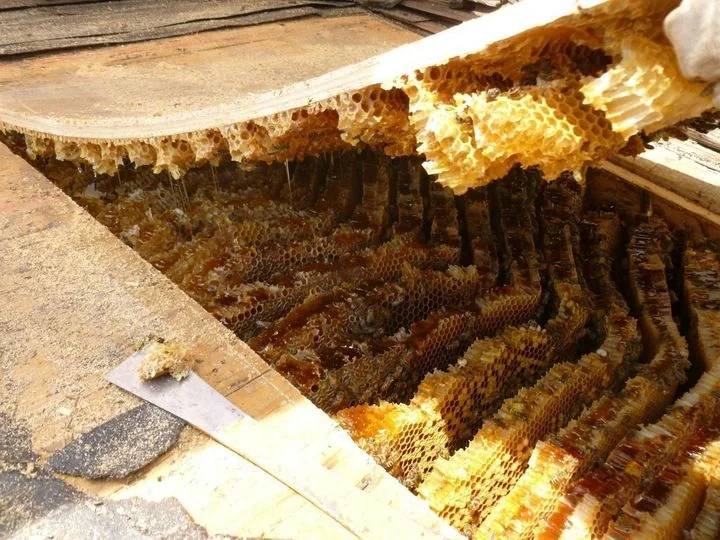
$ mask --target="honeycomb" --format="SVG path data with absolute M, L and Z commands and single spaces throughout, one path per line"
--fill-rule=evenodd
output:
M 454 314 L 438 312 L 432 314 L 427 318 L 412 325 L 409 331 L 403 332 L 370 346 L 367 353 L 335 370 L 327 372 L 318 385 L 308 397 L 324 410 L 334 412 L 363 403 L 372 403 L 379 400 L 401 401 L 410 397 L 424 375 L 438 369 L 446 369 L 451 362 L 459 357 L 475 338 L 494 334 L 506 326 L 520 323 L 529 319 L 536 311 L 539 298 L 538 294 L 524 291 L 504 290 L 483 299 L 483 304 L 478 310 Z
M 714 444 L 712 451 L 709 455 L 709 461 L 714 462 L 714 466 L 708 467 L 703 471 L 706 477 L 707 485 L 704 501 L 700 510 L 691 529 L 685 532 L 692 538 L 700 540 L 705 540 L 716 538 L 720 532 L 720 491 L 718 488 L 718 476 L 720 473 L 717 468 L 717 458 L 715 454 L 716 444 Z
M 3 122 L 0 129 L 24 134 L 28 155 L 33 159 L 51 156 L 77 164 L 89 164 L 97 174 L 114 175 L 127 164 L 152 167 L 155 172 L 167 171 L 175 180 L 184 176 L 190 169 L 210 164 L 215 167 L 228 158 L 243 163 L 285 161 L 343 151 L 363 145 L 396 157 L 426 153 L 425 169 L 458 193 L 502 177 L 515 165 L 538 166 L 549 181 L 568 169 L 578 171 L 587 163 L 606 158 L 628 143 L 640 131 L 647 135 L 712 108 L 711 97 L 703 94 L 704 84 L 687 82 L 679 76 L 673 53 L 661 32 L 662 20 L 678 1 L 640 0 L 629 5 L 621 0 L 604 0 L 579 9 L 573 5 L 564 17 L 473 50 L 463 46 L 464 53 L 432 64 L 413 62 L 422 68 L 411 70 L 379 60 L 367 86 L 329 95 L 327 82 L 317 83 L 317 95 L 301 106 L 220 126 L 136 139 L 97 139 L 38 132 Z M 368 81 L 368 74 L 357 78 Z
M 435 371 L 426 376 L 409 404 L 383 402 L 376 405 L 365 404 L 342 410 L 336 416 L 340 424 L 348 431 L 358 444 L 408 487 L 416 488 L 432 468 L 437 459 L 448 456 L 450 451 L 467 441 L 497 397 L 517 389 L 522 381 L 531 378 L 531 373 L 541 370 L 550 364 L 552 347 L 547 333 L 536 327 L 507 328 L 499 337 L 476 340 L 458 362 L 445 371 Z
M 584 165 L 608 157 L 627 145 L 633 136 L 642 131 L 649 133 L 702 113 L 712 107 L 709 96 L 703 96 L 704 84 L 687 82 L 679 74 L 672 50 L 656 32 L 647 32 L 653 26 L 645 19 L 632 23 L 611 21 L 599 37 L 597 27 L 557 28 L 553 34 L 540 31 L 530 32 L 521 48 L 500 44 L 486 54 L 452 61 L 446 66 L 428 68 L 408 78 L 406 90 L 410 98 L 410 118 L 416 134 L 418 152 L 426 155 L 425 169 L 438 176 L 438 181 L 459 193 L 502 177 L 516 165 L 539 167 L 549 181 L 568 170 L 580 171 Z
M 641 35 L 632 35 L 619 38 L 622 60 L 602 75 L 586 82 L 580 90 L 584 97 L 584 102 L 595 110 L 603 111 L 613 130 L 626 140 L 643 129 L 650 133 L 688 118 L 699 116 L 710 107 L 706 97 L 702 97 L 701 83 L 691 83 L 681 76 L 672 50 L 666 45 L 658 43 Z
M 685 253 L 683 264 L 685 275 L 685 298 L 690 316 L 691 331 L 696 335 L 694 340 L 699 346 L 697 351 L 703 362 L 706 370 L 713 369 L 720 357 L 720 314 L 718 310 L 720 299 L 720 286 L 718 280 L 720 276 L 720 265 L 716 254 L 708 250 L 700 250 L 688 249 Z
M 608 535 L 617 538 L 633 538 L 639 536 L 646 538 L 661 539 L 669 536 L 676 537 L 682 534 L 684 526 L 694 518 L 704 498 L 706 478 L 701 469 L 717 467 L 718 445 L 711 443 L 718 433 L 707 432 L 698 435 L 693 441 L 697 448 L 692 453 L 700 452 L 700 456 L 688 459 L 687 454 L 683 453 L 667 466 L 643 492 L 630 503 L 625 506 L 619 516 L 611 522 L 608 528 Z M 703 448 L 709 443 L 709 448 Z
M 474 267 L 463 268 L 451 265 L 446 272 L 429 270 L 423 271 L 406 264 L 399 280 L 395 283 L 381 286 L 366 294 L 339 290 L 309 297 L 305 302 L 287 314 L 282 323 L 256 337 L 251 343 L 262 354 L 265 359 L 274 363 L 281 373 L 293 380 L 292 372 L 274 362 L 289 350 L 301 352 L 308 359 L 314 357 L 323 364 L 325 368 L 338 367 L 346 361 L 353 361 L 353 351 L 362 351 L 362 342 L 394 334 L 401 328 L 407 327 L 415 321 L 424 319 L 431 313 L 450 306 L 461 309 L 471 309 L 475 303 L 474 299 L 482 293 L 479 275 Z
M 31 158 L 59 187 L 233 331 L 320 408 L 333 415 L 357 444 L 459 531 L 474 538 L 555 538 L 716 536 L 720 528 L 717 460 L 720 441 L 718 342 L 720 264 L 713 245 L 692 236 L 677 236 L 660 218 L 621 208 L 596 207 L 585 195 L 581 169 L 586 162 L 622 148 L 632 134 L 622 105 L 644 94 L 635 122 L 654 126 L 667 116 L 668 96 L 677 102 L 692 90 L 661 82 L 671 65 L 645 79 L 646 52 L 664 47 L 652 20 L 670 5 L 638 3 L 621 8 L 597 12 L 608 28 L 595 29 L 566 23 L 551 36 L 537 28 L 524 36 L 526 46 L 514 54 L 513 40 L 491 46 L 486 54 L 452 60 L 446 67 L 415 72 L 393 86 L 374 86 L 338 101 L 346 111 L 309 105 L 303 110 L 205 132 L 168 136 L 160 149 L 153 141 L 107 148 L 95 142 L 13 136 L 5 141 Z M 522 103 L 545 111 L 537 132 L 523 126 L 534 143 L 497 160 L 520 136 L 509 136 L 497 147 L 489 140 L 453 157 L 452 167 L 431 176 L 413 150 L 429 140 L 415 123 L 425 98 L 433 100 L 425 118 L 448 111 L 446 126 L 476 130 L 459 119 L 458 111 L 483 121 L 480 131 L 500 139 L 517 126 L 486 112 Z M 483 156 L 486 172 L 453 177 L 471 155 Z M 439 156 L 462 141 L 437 139 Z M 558 128 L 552 141 L 538 133 L 550 124 Z M 85 158 L 105 163 L 102 175 L 85 162 Z M 568 155 L 556 152 L 552 142 L 567 144 Z M 450 177 L 459 180 L 452 190 L 440 183 Z M 595 127 L 603 136 L 588 143 Z M 514 108 L 523 121 L 535 118 Z
M 415 488 L 432 468 L 435 461 L 468 440 L 477 426 L 483 410 L 498 400 L 498 395 L 513 394 L 522 384 L 533 380 L 562 356 L 577 338 L 587 319 L 575 268 L 572 247 L 568 242 L 547 242 L 549 255 L 557 257 L 549 274 L 561 292 L 557 317 L 547 324 L 547 330 L 520 328 L 506 332 L 497 338 L 476 341 L 459 361 L 446 372 L 437 372 L 427 376 L 408 406 L 397 403 L 397 410 L 391 413 L 392 405 L 387 403 L 378 405 L 386 414 L 388 422 L 377 421 L 383 417 L 372 407 L 365 405 L 340 412 L 337 417 L 359 444 L 411 488 Z M 519 210 L 524 201 L 523 183 L 531 183 L 532 177 L 517 176 L 508 190 L 502 190 L 498 197 L 502 202 L 501 220 L 504 225 L 506 248 L 517 259 L 510 266 L 514 281 L 531 287 L 538 277 L 524 269 L 529 264 L 536 267 L 538 261 L 528 258 L 528 242 L 532 250 L 532 240 L 525 233 L 531 227 L 529 214 Z M 552 226 L 549 214 L 570 208 L 555 200 L 544 221 L 548 239 L 555 237 L 565 215 L 555 218 Z M 559 199 L 550 187 L 546 192 L 546 200 Z M 574 290 L 568 291 L 566 285 L 576 285 Z M 492 385 L 488 384 L 489 379 L 497 382 Z
M 679 454 L 693 454 L 695 448 L 691 442 L 699 437 L 702 441 L 702 431 L 717 424 L 718 405 L 717 401 L 718 379 L 715 373 L 707 372 L 693 389 L 680 399 L 658 422 L 639 429 L 624 438 L 615 448 L 603 465 L 581 479 L 569 491 L 557 512 L 559 516 L 551 516 L 549 522 L 553 528 L 550 532 L 542 532 L 541 537 L 575 538 L 579 537 L 600 537 L 606 532 L 613 516 L 620 512 L 624 505 L 636 499 L 642 491 L 642 485 L 652 482 Z
M 471 522 L 482 521 L 490 510 L 520 476 L 535 443 L 546 433 L 561 427 L 586 404 L 590 402 L 609 381 L 608 367 L 600 355 L 587 355 L 575 365 L 568 363 L 555 364 L 533 388 L 520 390 L 515 398 L 505 401 L 498 412 L 484 423 L 467 448 L 455 453 L 450 460 L 440 460 L 417 491 L 430 503 L 431 508 L 462 532 L 467 532 Z
M 586 355 L 574 366 L 567 363 L 556 364 L 533 388 L 520 390 L 516 397 L 505 401 L 499 412 L 485 422 L 468 447 L 455 453 L 452 458 L 438 461 L 417 490 L 438 514 L 462 531 L 471 532 L 473 522 L 481 521 L 499 498 L 506 493 L 528 460 L 535 441 L 547 431 L 561 427 L 592 395 L 611 383 L 611 367 L 600 355 Z M 588 312 L 583 290 L 575 266 L 575 254 L 569 229 L 578 229 L 570 224 L 578 219 L 579 203 L 567 182 L 547 187 L 542 195 L 541 216 L 544 234 L 545 257 L 552 261 L 547 270 L 557 297 L 557 314 L 546 325 L 549 346 L 544 361 L 535 363 L 534 370 L 530 370 L 530 380 L 567 354 L 587 322 Z
M 440 183 L 462 193 L 469 187 L 502 177 L 518 164 L 524 167 L 539 166 L 548 179 L 553 179 L 566 170 L 578 170 L 585 163 L 616 152 L 624 143 L 623 138 L 615 132 L 603 113 L 583 103 L 584 98 L 580 90 L 562 85 L 553 84 L 540 87 L 516 87 L 504 94 L 497 95 L 490 90 L 472 94 L 456 94 L 453 104 L 432 106 L 432 111 L 425 115 L 418 150 L 428 158 L 425 167 L 429 173 L 437 175 Z
M 535 527 L 547 517 L 571 481 L 598 460 L 604 457 L 622 436 L 622 427 L 637 424 L 646 414 L 656 396 L 652 391 L 652 384 L 644 378 L 635 378 L 627 382 L 623 391 L 618 394 L 605 394 L 583 411 L 577 419 L 571 421 L 566 427 L 538 442 L 530 458 L 527 469 L 507 495 L 501 499 L 476 531 L 476 536 L 493 534 L 511 537 L 532 537 Z M 615 216 L 604 214 L 589 214 L 582 222 L 583 244 L 591 246 L 584 262 L 588 282 L 592 284 L 596 306 L 601 306 L 606 332 L 603 342 L 596 354 L 602 354 L 617 379 L 621 379 L 628 370 L 622 368 L 634 365 L 638 356 L 640 338 L 635 320 L 630 317 L 624 301 L 613 284 L 611 276 L 612 261 L 619 242 L 619 222 Z M 638 407 L 637 402 L 646 404 Z
M 597 440 L 603 441 L 598 445 L 587 445 L 588 438 L 579 438 L 583 433 L 577 429 L 583 421 L 589 423 L 589 418 L 583 418 L 572 428 L 577 432 L 563 434 L 567 442 L 563 450 L 562 441 L 557 446 L 569 455 L 580 457 L 571 468 L 575 485 L 569 487 L 565 496 L 550 513 L 545 536 L 568 535 L 578 534 L 600 536 L 605 532 L 611 515 L 619 510 L 625 500 L 632 498 L 639 487 L 637 471 L 624 467 L 632 454 L 623 447 L 634 434 L 629 432 L 611 451 L 604 466 L 592 471 L 588 470 L 594 459 L 603 458 L 609 446 L 605 441 L 611 437 L 611 444 L 622 434 L 617 428 L 621 421 L 626 433 L 632 426 L 650 420 L 669 403 L 684 377 L 684 370 L 687 366 L 687 348 L 674 323 L 665 274 L 665 264 L 661 261 L 668 254 L 668 231 L 657 219 L 636 228 L 629 247 L 630 275 L 636 305 L 641 306 L 640 326 L 644 328 L 643 335 L 654 341 L 645 347 L 656 352 L 650 363 L 639 367 L 638 376 L 630 379 L 619 394 L 588 410 L 585 416 L 598 416 L 607 423 Z M 611 470 L 618 474 L 624 470 L 631 476 L 605 492 Z M 638 440 L 654 429 L 664 428 L 663 421 L 670 424 L 674 422 L 671 412 L 659 424 L 639 432 Z M 707 385 L 701 381 L 692 391 L 707 392 Z M 658 465 L 662 464 L 663 453 L 654 456 Z M 682 399 L 675 408 L 684 413 Z M 669 454 L 674 448 L 668 443 L 664 449 Z M 602 502 L 593 494 L 601 491 L 603 495 Z M 708 372 L 705 377 L 712 382 L 715 376 Z M 654 449 L 661 452 L 663 444 Z M 592 429 L 592 423 L 584 431 Z

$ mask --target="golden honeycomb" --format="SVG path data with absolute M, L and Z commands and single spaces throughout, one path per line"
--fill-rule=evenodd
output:
M 453 104 L 434 107 L 424 118 L 418 150 L 428 158 L 425 167 L 429 173 L 437 175 L 439 182 L 462 194 L 468 187 L 502 177 L 518 164 L 524 167 L 539 166 L 547 179 L 553 179 L 566 170 L 577 170 L 585 163 L 616 152 L 624 143 L 623 138 L 614 132 L 604 114 L 583 103 L 583 95 L 579 90 L 561 85 L 550 84 L 542 87 L 515 87 L 506 93 L 498 95 L 489 90 L 474 94 L 457 94 Z
M 506 493 L 523 471 L 534 445 L 544 434 L 560 427 L 595 397 L 609 382 L 608 367 L 600 355 L 590 355 L 582 358 L 577 365 L 566 363 L 555 364 L 533 388 L 520 390 L 515 398 L 505 401 L 499 412 L 486 421 L 467 447 L 455 453 L 451 459 L 439 461 L 417 491 L 429 502 L 432 509 L 462 532 L 470 532 L 473 522 L 482 521 L 493 506 Z
M 585 103 L 590 105 L 593 109 L 604 112 L 614 131 L 626 140 L 643 129 L 650 133 L 688 118 L 696 117 L 712 106 L 708 103 L 709 96 L 702 97 L 701 84 L 689 82 L 682 77 L 676 64 L 673 51 L 666 45 L 658 43 L 641 35 L 632 35 L 619 38 L 622 61 L 597 78 L 588 81 L 579 89 L 585 98 Z
M 715 466 L 705 472 L 707 479 L 707 488 L 705 492 L 705 499 L 692 527 L 690 530 L 686 530 L 690 537 L 699 540 L 708 540 L 716 538 L 720 535 L 720 491 L 718 481 L 718 476 L 720 473 L 717 466 L 717 458 L 711 454 L 711 457 L 715 457 Z
M 336 416 L 340 424 L 347 430 L 360 446 L 410 488 L 416 488 L 430 470 L 437 459 L 448 456 L 449 452 L 468 440 L 485 412 L 500 395 L 517 390 L 522 381 L 531 379 L 531 374 L 548 366 L 552 361 L 550 338 L 541 329 L 532 327 L 509 328 L 497 337 L 475 341 L 458 362 L 445 371 L 435 371 L 426 376 L 409 404 L 383 402 L 377 405 L 365 404 L 342 410 Z
M 656 539 L 681 536 L 684 527 L 697 513 L 704 497 L 706 477 L 702 469 L 717 467 L 718 451 L 717 445 L 710 442 L 709 447 L 704 447 L 718 435 L 711 432 L 702 434 L 692 440 L 697 449 L 691 450 L 692 454 L 699 452 L 700 456 L 688 457 L 687 453 L 682 453 L 656 477 L 643 492 L 623 508 L 621 514 L 610 523 L 607 534 L 614 538 L 633 538 L 638 537 Z
M 717 426 L 718 405 L 717 400 L 718 378 L 715 373 L 707 372 L 700 380 L 695 387 L 673 405 L 671 409 L 658 422 L 639 429 L 624 438 L 611 453 L 603 465 L 577 481 L 549 521 L 551 530 L 540 533 L 543 538 L 599 537 L 606 533 L 613 516 L 617 515 L 625 504 L 637 499 L 642 490 L 642 486 L 651 482 L 679 455 L 696 453 L 692 442 L 707 435 L 708 427 Z
M 565 427 L 537 444 L 531 456 L 527 470 L 510 491 L 492 510 L 475 533 L 479 537 L 493 533 L 500 536 L 531 537 L 535 528 L 549 514 L 571 480 L 609 451 L 622 436 L 622 426 L 637 424 L 656 395 L 648 390 L 651 384 L 644 379 L 637 378 L 627 382 L 625 390 L 615 398 L 609 393 L 598 399 Z M 628 371 L 622 367 L 634 364 L 639 352 L 639 336 L 636 323 L 628 314 L 625 304 L 612 282 L 611 276 L 612 258 L 619 242 L 619 223 L 614 216 L 590 214 L 583 221 L 583 242 L 591 246 L 585 264 L 588 280 L 593 286 L 596 306 L 602 306 L 606 329 L 604 341 L 596 354 L 602 354 L 618 378 Z M 636 406 L 638 402 L 646 404 L 644 408 Z

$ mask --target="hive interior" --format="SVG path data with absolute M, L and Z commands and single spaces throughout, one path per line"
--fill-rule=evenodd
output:
M 716 359 L 720 350 L 720 264 L 715 247 L 647 213 L 594 204 L 570 173 L 548 184 L 538 170 L 514 168 L 504 179 L 457 197 L 427 177 L 418 159 L 391 158 L 365 150 L 335 153 L 288 164 L 240 166 L 232 163 L 192 171 L 181 180 L 130 167 L 113 176 L 95 176 L 89 168 L 46 157 L 35 162 L 45 174 L 101 222 L 233 330 L 322 409 L 334 416 L 363 449 L 463 534 L 479 538 L 663 537 L 669 531 L 694 530 L 697 538 L 710 538 L 720 530 L 717 506 L 720 382 Z M 22 137 L 5 139 L 22 153 Z
M 719 471 L 720 385 L 720 264 L 714 245 L 672 228 L 651 213 L 591 203 L 583 183 L 587 164 L 620 151 L 637 152 L 650 134 L 709 108 L 703 85 L 681 80 L 657 24 L 673 2 L 608 3 L 591 17 L 530 32 L 479 54 L 413 73 L 388 85 L 372 87 L 267 118 L 160 140 L 103 142 L 63 140 L 34 133 L 8 134 L 3 138 L 90 213 L 237 334 L 320 408 L 333 415 L 363 449 L 463 534 L 479 538 L 669 537 L 686 531 L 699 539 L 720 535 Z

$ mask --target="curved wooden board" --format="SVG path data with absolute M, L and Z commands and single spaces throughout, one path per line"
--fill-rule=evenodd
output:
M 527 0 L 412 43 L 412 34 L 378 22 L 357 21 L 355 17 L 315 21 L 302 21 L 303 33 L 292 40 L 283 34 L 291 33 L 298 25 L 256 27 L 246 30 L 251 33 L 268 32 L 262 53 L 258 47 L 248 47 L 246 58 L 234 67 L 227 64 L 228 51 L 216 50 L 202 74 L 207 77 L 205 88 L 213 89 L 214 99 L 197 94 L 198 85 L 178 85 L 171 77 L 172 70 L 161 65 L 169 60 L 158 52 L 153 65 L 146 65 L 147 76 L 158 79 L 145 88 L 134 78 L 122 79 L 127 72 L 123 63 L 92 62 L 92 52 L 83 53 L 77 60 L 86 63 L 79 71 L 80 79 L 75 78 L 74 71 L 52 70 L 42 61 L 29 60 L 5 65 L 0 83 L 0 126 L 66 138 L 93 140 L 132 140 L 180 134 L 224 126 L 310 105 L 343 93 L 382 83 L 390 85 L 399 77 L 419 69 L 445 64 L 451 59 L 481 52 L 490 45 L 563 18 L 579 15 L 584 9 L 595 9 L 614 0 Z M 314 30 L 316 43 L 327 43 L 331 31 L 334 47 L 300 51 L 303 56 L 317 59 L 316 70 L 307 69 L 303 76 L 275 77 L 278 58 L 289 48 L 313 41 Z M 378 33 L 388 36 L 384 47 L 400 46 L 359 62 L 355 51 L 369 52 L 367 40 L 378 42 Z M 248 75 L 233 84 L 221 82 L 217 76 L 231 69 L 248 70 Z M 345 66 L 321 75 L 317 67 Z M 258 87 L 255 83 L 258 78 L 269 84 Z M 137 92 L 142 98 L 129 99 Z M 159 84 L 167 76 L 168 85 Z M 70 55 L 63 58 L 64 63 L 71 60 Z M 158 109 L 149 111 L 154 102 Z M 184 69 L 180 62 L 175 69 Z M 141 64 L 142 57 L 133 61 Z M 205 34 L 196 37 L 203 41 Z
M 399 28 L 370 15 L 321 19 L 310 19 L 210 32 L 128 45 L 75 51 L 3 62 L 0 69 L 0 124 L 59 136 L 98 139 L 132 139 L 186 132 L 234 122 L 235 117 L 253 115 L 254 107 L 278 93 L 277 88 L 297 86 L 332 69 L 359 62 L 419 38 L 416 34 Z

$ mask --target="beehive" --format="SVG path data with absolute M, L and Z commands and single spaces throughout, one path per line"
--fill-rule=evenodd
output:
M 673 2 L 636 2 L 631 5 L 612 0 L 472 53 L 293 109 L 210 129 L 141 140 L 94 141 L 27 131 L 7 139 L 92 214 L 251 345 L 271 365 L 338 422 L 361 447 L 459 531 L 471 537 L 548 538 L 623 536 L 652 537 L 671 527 L 712 536 L 719 528 L 715 439 L 720 419 L 717 372 L 720 264 L 712 246 L 676 243 L 671 230 L 657 216 L 583 204 L 586 165 L 621 151 L 631 152 L 652 133 L 711 108 L 703 86 L 680 79 L 667 42 L 654 30 Z M 691 362 L 701 360 L 706 373 L 676 401 Z M 674 317 L 681 309 L 691 330 L 682 336 Z

